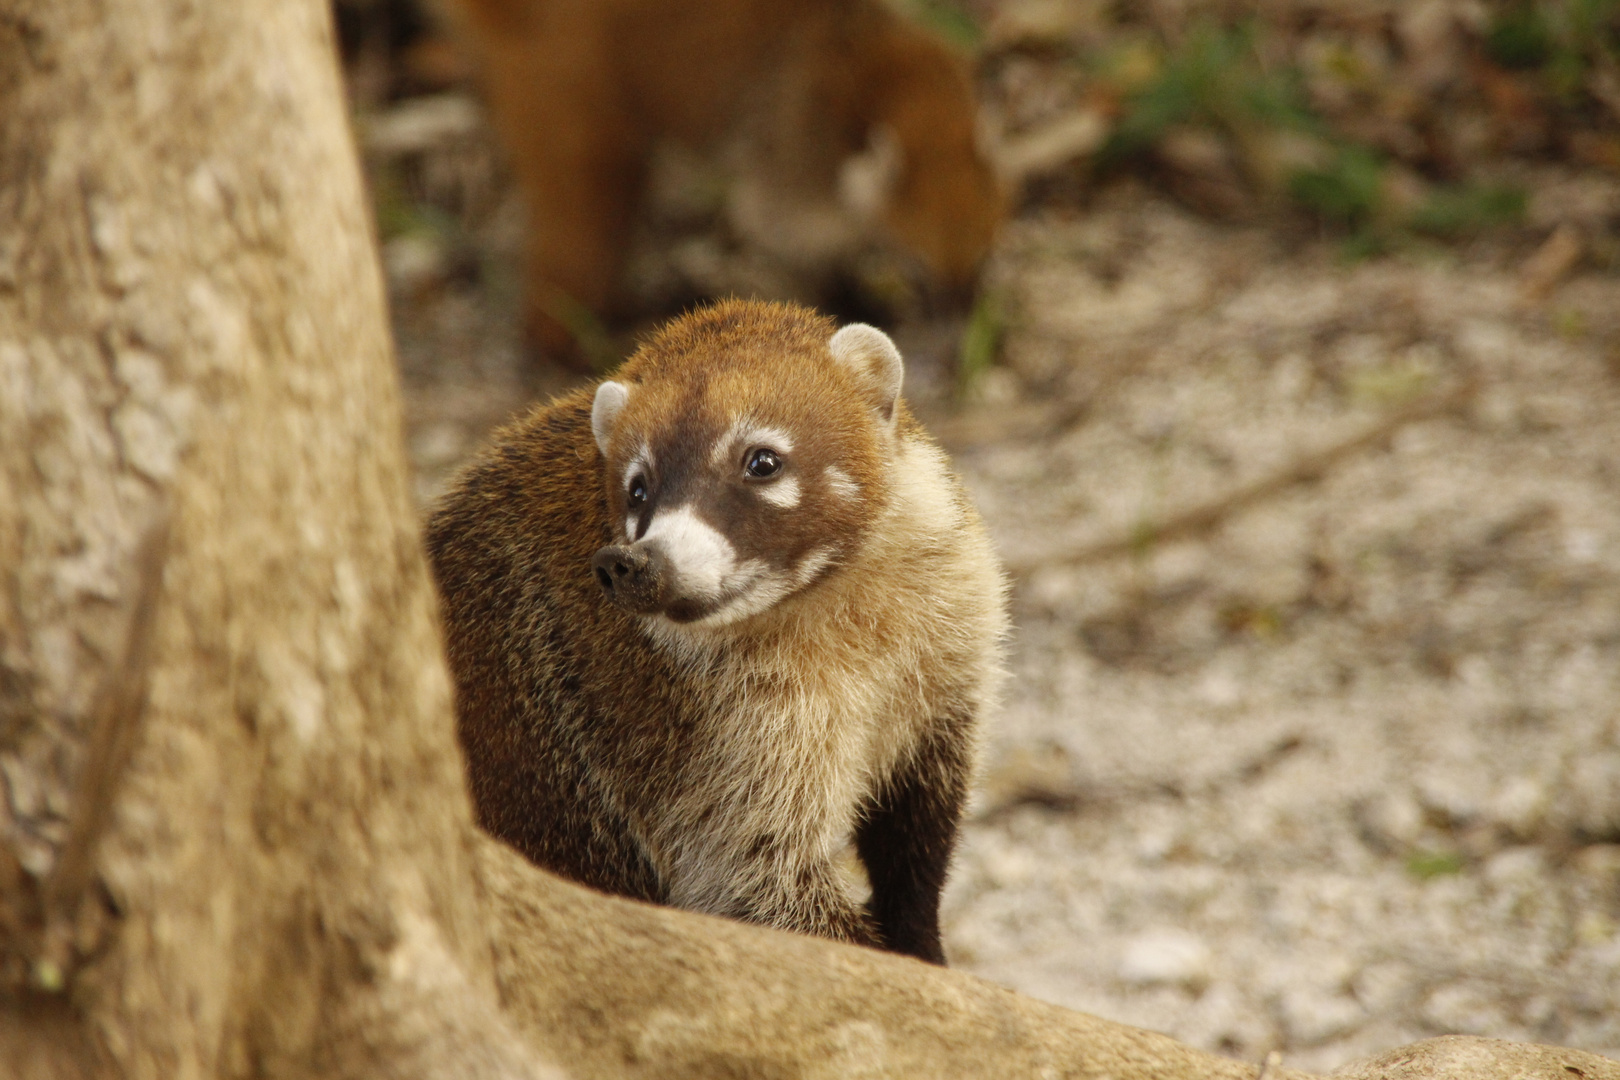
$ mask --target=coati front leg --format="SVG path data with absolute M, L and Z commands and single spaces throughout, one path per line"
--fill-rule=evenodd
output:
M 526 203 L 527 284 L 525 300 L 528 344 L 549 358 L 587 372 L 603 357 L 591 355 L 600 321 L 609 313 L 644 179 L 648 137 L 637 115 L 627 104 L 611 28 L 585 4 L 529 4 L 543 10 L 531 20 L 484 28 L 482 64 L 485 89 L 516 181 Z
M 869 909 L 883 948 L 944 966 L 945 962 L 939 931 L 939 903 L 966 798 L 971 766 L 972 737 L 967 721 L 955 719 L 938 723 L 908 759 L 890 775 L 867 808 L 855 834 L 857 851 L 866 869 L 872 892 Z
M 803 831 L 789 827 L 784 831 L 757 823 L 752 827 L 711 831 L 704 841 L 688 846 L 669 863 L 669 901 L 679 906 L 786 930 L 872 947 L 880 947 L 879 937 L 868 913 L 850 896 L 846 877 L 835 861 L 834 848 L 814 825 Z M 752 841 L 735 842 L 752 832 Z
M 771 885 L 747 897 L 740 915 L 745 920 L 867 947 L 882 947 L 878 934 L 868 914 L 849 897 L 843 875 L 832 861 L 804 862 L 783 875 L 779 866 L 773 868 L 779 875 Z

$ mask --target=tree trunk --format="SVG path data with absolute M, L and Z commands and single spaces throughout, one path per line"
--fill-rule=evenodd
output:
M 47 0 L 0 15 L 0 534 L 0 772 L 7 797 L 0 811 L 0 960 L 13 1010 L 6 1050 L 15 1061 L 68 1033 L 123 1075 L 534 1075 L 532 1059 L 497 1011 L 488 937 L 472 878 L 473 831 L 451 725 L 449 692 L 401 449 L 402 425 L 380 281 L 323 3 Z
M 1256 1071 L 1153 1035 L 1030 1001 L 967 977 L 891 956 L 599 896 L 549 877 L 473 829 L 401 442 L 401 413 L 375 257 L 321 0 L 46 0 L 6 8 L 0 0 L 0 789 L 0 1075 L 176 1077 L 504 1077 L 553 1075 L 542 1055 L 584 1076 L 985 1076 L 1241 1077 Z M 1395 1060 L 1401 1076 L 1481 1075 L 1620 1076 L 1591 1055 L 1470 1042 Z

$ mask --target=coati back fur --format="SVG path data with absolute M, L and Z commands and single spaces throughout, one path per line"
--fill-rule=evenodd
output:
M 1004 213 L 1004 193 L 978 138 L 976 103 L 966 61 L 935 36 L 891 11 L 882 0 L 451 0 L 496 126 L 529 212 L 526 301 L 530 338 L 544 351 L 567 361 L 582 317 L 612 315 L 638 205 L 644 196 L 653 152 L 662 143 L 709 149 L 740 134 L 750 153 L 731 217 L 735 229 L 763 249 L 784 257 L 875 235 L 911 257 L 945 293 L 968 290 Z
M 480 824 L 542 866 L 605 891 L 897 951 L 942 964 L 937 906 L 975 761 L 977 725 L 998 688 L 1006 616 L 1003 578 L 981 522 L 946 461 L 899 399 L 903 362 L 889 338 L 867 325 L 843 327 L 804 308 L 758 301 L 726 301 L 675 320 L 646 342 L 611 380 L 540 407 L 501 431 L 431 514 L 427 543 L 440 589 L 462 741 Z M 851 837 L 872 888 L 864 907 L 838 861 Z

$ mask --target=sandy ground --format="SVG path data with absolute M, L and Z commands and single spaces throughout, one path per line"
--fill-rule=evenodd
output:
M 1522 296 L 1514 258 L 1484 248 L 1423 251 L 1345 266 L 1328 243 L 1284 244 L 1265 232 L 1212 225 L 1145 194 L 1126 192 L 1085 212 L 1024 218 L 1007 231 L 990 278 L 1009 315 L 1002 361 L 959 406 L 944 393 L 938 328 L 908 330 L 914 392 L 974 492 L 1013 574 L 1016 622 L 1007 705 L 988 736 L 984 781 L 946 900 L 947 946 L 956 966 L 1034 995 L 1255 1061 L 1279 1049 L 1289 1064 L 1318 1069 L 1435 1033 L 1462 1032 L 1549 1041 L 1620 1055 L 1620 280 L 1577 276 L 1534 304 Z M 567 380 L 524 368 L 516 346 L 512 207 L 496 206 L 470 241 L 484 271 L 474 278 L 434 272 L 436 254 L 396 243 L 387 250 L 408 406 L 409 444 L 424 505 L 493 424 Z M 1581 202 L 1620 209 L 1620 194 L 1587 184 Z
M 1573 281 L 1540 307 L 1521 303 L 1516 276 L 1451 255 L 1338 266 L 1327 252 L 1280 253 L 1261 235 L 1232 234 L 1151 204 L 1067 222 L 1023 221 L 1007 239 L 1001 271 L 1022 315 L 1007 348 L 1008 382 L 1069 406 L 1036 410 L 1001 436 L 956 446 L 957 459 L 1019 580 L 1011 694 L 990 746 L 986 789 L 947 900 L 951 947 L 958 965 L 1035 995 L 1252 1059 L 1279 1048 L 1290 1063 L 1318 1069 L 1433 1033 L 1460 1032 L 1620 1048 L 1620 368 L 1613 353 L 1620 295 L 1612 278 Z

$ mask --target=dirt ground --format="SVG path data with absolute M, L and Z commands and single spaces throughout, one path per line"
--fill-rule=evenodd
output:
M 906 328 L 909 392 L 954 456 L 1010 566 L 1016 618 L 1007 706 L 988 734 L 984 780 L 946 899 L 947 947 L 956 966 L 1033 995 L 1253 1061 L 1279 1049 L 1289 1064 L 1319 1069 L 1431 1034 L 1461 1032 L 1556 1042 L 1620 1056 L 1620 279 L 1579 275 L 1534 298 L 1523 288 L 1523 251 L 1479 243 L 1344 264 L 1332 244 L 1211 223 L 1127 184 L 1084 211 L 1033 213 L 1008 228 L 989 276 L 1008 316 L 1001 360 L 960 403 L 942 366 L 952 327 Z M 517 209 L 506 199 L 454 251 L 410 236 L 386 244 L 419 497 L 425 506 L 493 424 L 568 383 L 521 362 L 515 330 Z M 1544 225 L 1620 211 L 1620 185 L 1573 175 L 1541 185 L 1531 217 Z M 464 117 L 444 122 L 454 139 L 471 130 Z

